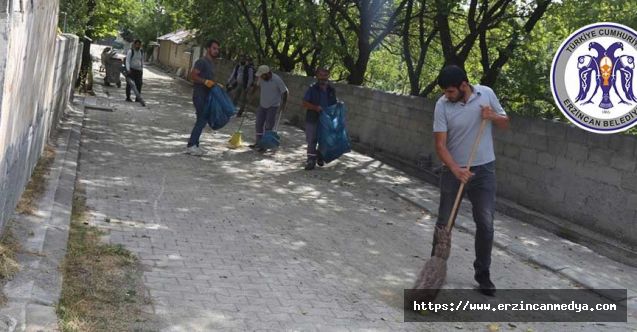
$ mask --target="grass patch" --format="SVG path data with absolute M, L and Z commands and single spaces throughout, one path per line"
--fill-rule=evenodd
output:
M 20 269 L 20 266 L 16 260 L 16 253 L 21 249 L 20 244 L 9 226 L 5 230 L 0 239 L 0 285 L 4 285 L 6 281 L 11 279 Z M 0 305 L 3 305 L 8 301 L 4 293 L 0 292 Z M 9 225 L 13 222 L 11 219 Z
M 33 215 L 36 207 L 36 202 L 43 194 L 46 188 L 46 181 L 45 177 L 49 172 L 52 164 L 55 158 L 55 150 L 52 145 L 46 144 L 43 153 L 35 167 L 30 179 L 16 207 L 16 212 L 20 214 L 26 214 Z
M 141 265 L 133 254 L 120 245 L 109 245 L 101 242 L 100 238 L 104 233 L 86 223 L 86 208 L 84 196 L 80 188 L 76 185 L 67 253 L 63 267 L 64 279 L 61 298 L 57 308 L 61 331 L 141 331 L 150 330 L 151 316 L 142 310 L 151 303 L 143 284 Z

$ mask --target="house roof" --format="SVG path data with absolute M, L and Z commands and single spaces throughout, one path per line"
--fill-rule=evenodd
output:
M 172 32 L 164 35 L 157 38 L 159 41 L 170 41 L 176 44 L 182 44 L 189 41 L 190 40 L 195 37 L 195 31 L 193 30 L 177 30 L 179 31 Z

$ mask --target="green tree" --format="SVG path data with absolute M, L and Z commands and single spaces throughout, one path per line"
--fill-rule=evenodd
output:
M 67 12 L 67 31 L 89 39 L 84 40 L 82 60 L 80 74 L 76 86 L 80 87 L 85 83 L 92 63 L 92 59 L 90 53 L 90 45 L 92 40 L 111 36 L 116 36 L 121 29 L 130 24 L 129 20 L 130 14 L 136 11 L 140 4 L 139 0 L 89 0 L 85 1 L 73 0 L 61 0 L 60 5 L 60 11 Z
M 467 4 L 463 1 L 457 1 L 435 0 L 435 23 L 439 33 L 439 39 L 444 59 L 443 65 L 454 64 L 464 68 L 466 63 L 476 59 L 474 51 L 477 42 L 479 49 L 479 61 L 482 67 L 482 75 L 480 80 L 483 84 L 490 85 L 494 84 L 502 68 L 510 58 L 513 52 L 530 33 L 547 10 L 551 0 L 522 1 L 518 2 L 511 0 L 499 0 L 492 3 L 487 0 L 472 0 Z M 425 88 L 421 94 L 427 96 L 436 88 L 436 77 Z M 491 54 L 496 48 L 497 57 L 491 63 Z
M 637 2 L 629 0 L 565 0 L 561 2 L 552 4 L 549 12 L 539 21 L 527 40 L 521 44 L 502 71 L 495 85 L 496 90 L 506 91 L 505 102 L 509 110 L 530 116 L 554 119 L 565 119 L 555 105 L 549 84 L 550 80 L 550 69 L 553 58 L 563 40 L 573 32 L 585 25 L 604 21 L 620 23 L 633 28 L 637 28 L 637 17 L 633 13 L 637 12 Z
M 395 28 L 403 24 L 399 19 L 408 0 L 393 1 L 385 0 L 325 0 L 328 10 L 331 26 L 340 44 L 339 52 L 343 59 L 343 64 L 349 72 L 348 83 L 358 85 L 363 85 L 369 60 L 373 51 L 377 50 L 387 35 L 393 32 Z
M 430 5 L 427 0 L 409 0 L 406 6 L 405 15 L 402 29 L 400 32 L 402 51 L 402 57 L 405 62 L 410 85 L 410 94 L 418 96 L 421 92 L 421 88 L 426 60 L 432 43 L 438 35 L 438 29 L 433 19 Z
M 73 33 L 82 36 L 86 36 L 92 39 L 116 36 L 121 29 L 131 25 L 132 13 L 138 12 L 141 7 L 141 0 L 60 0 L 60 11 L 67 13 L 67 32 Z M 63 26 L 63 20 L 58 21 L 61 29 Z
M 174 2 L 163 0 L 143 0 L 135 12 L 130 13 L 130 18 L 125 27 L 132 37 L 141 40 L 144 45 L 148 45 L 150 42 L 154 42 L 160 36 L 175 30 L 187 24 L 188 18 L 184 12 L 184 8 L 177 7 Z

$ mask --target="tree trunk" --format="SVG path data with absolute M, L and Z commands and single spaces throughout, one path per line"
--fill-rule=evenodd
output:
M 89 0 L 87 4 L 87 11 L 89 18 L 87 25 L 89 27 L 86 31 L 84 36 L 88 38 L 83 38 L 83 48 L 82 59 L 79 76 L 76 82 L 75 87 L 81 89 L 85 88 L 87 83 L 88 75 L 89 70 L 92 70 L 92 58 L 90 52 L 91 45 L 93 36 L 93 28 L 92 28 L 95 24 L 93 14 L 96 4 L 95 0 Z
M 354 67 L 350 71 L 348 78 L 348 83 L 354 85 L 362 85 L 364 82 L 365 75 L 369 59 L 369 52 L 365 55 L 360 55 Z
M 524 26 L 521 32 L 515 31 L 512 35 L 508 44 L 505 48 L 499 51 L 498 57 L 494 62 L 483 74 L 480 83 L 489 86 L 494 85 L 500 73 L 502 68 L 508 61 L 517 47 L 519 46 L 520 34 L 521 33 L 526 37 L 531 33 L 534 27 L 546 11 L 551 2 L 550 0 L 545 0 L 545 1 L 538 3 L 538 5 Z

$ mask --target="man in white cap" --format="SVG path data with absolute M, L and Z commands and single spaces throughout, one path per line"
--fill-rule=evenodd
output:
M 259 147 L 259 142 L 265 131 L 273 130 L 275 124 L 277 112 L 279 108 L 283 108 L 287 101 L 288 93 L 288 89 L 284 82 L 278 75 L 271 72 L 270 68 L 266 65 L 261 65 L 258 68 L 255 76 L 260 80 L 256 83 L 260 88 L 260 99 L 259 106 L 256 112 L 256 137 L 255 144 L 250 145 L 251 148 L 259 148 L 258 152 L 264 152 L 265 149 Z

